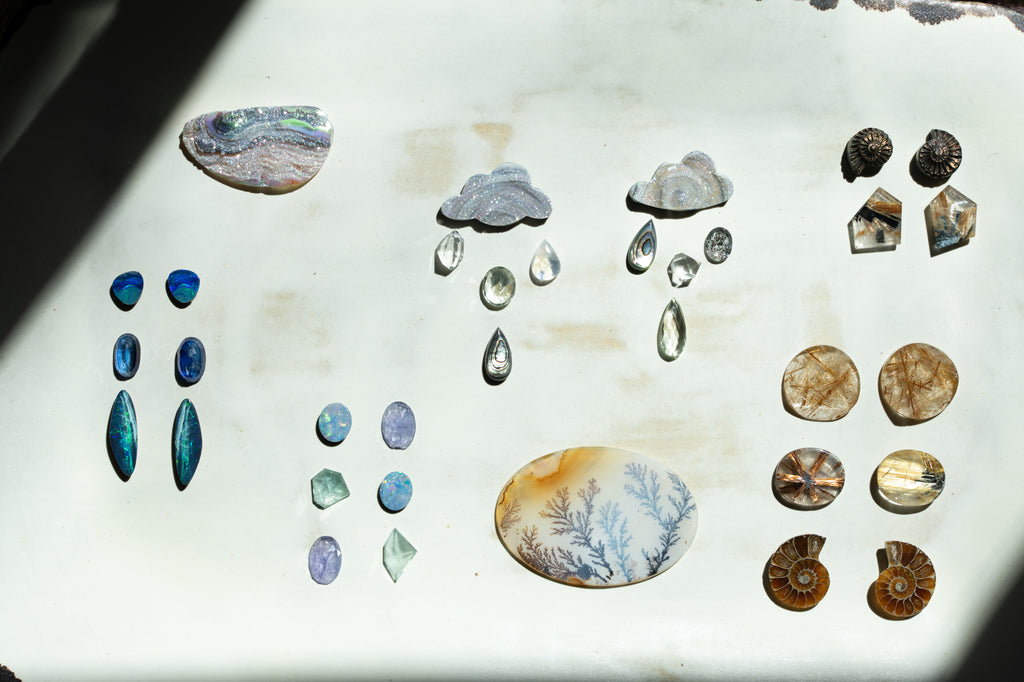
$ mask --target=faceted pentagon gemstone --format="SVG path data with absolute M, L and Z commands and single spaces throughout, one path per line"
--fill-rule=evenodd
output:
M 512 368 L 511 351 L 507 340 L 501 329 L 497 328 L 487 345 L 483 360 L 483 369 L 486 379 L 493 384 L 501 383 L 507 379 Z
M 688 286 L 697 273 L 701 263 L 683 253 L 677 253 L 669 263 L 667 271 L 670 282 L 673 287 L 680 288 Z
M 411 481 L 407 475 L 401 472 L 394 471 L 385 476 L 379 486 L 378 493 L 379 502 L 387 511 L 395 513 L 402 511 L 409 503 L 413 492 Z
M 214 178 L 234 187 L 272 193 L 292 191 L 308 182 L 322 167 L 330 150 L 334 127 L 325 113 L 315 106 L 275 106 L 211 112 L 197 117 L 186 123 L 181 134 L 182 145 L 192 159 Z
M 853 362 L 843 351 L 829 345 L 818 345 L 806 349 L 793 358 L 785 370 L 782 385 L 783 397 L 787 408 L 797 416 L 812 421 L 834 421 L 846 415 L 856 403 L 859 397 L 859 374 Z
M 349 409 L 341 403 L 331 403 L 324 407 L 318 419 L 318 430 L 323 439 L 329 443 L 339 443 L 345 439 L 350 431 L 352 424 L 352 418 Z
M 713 264 L 719 264 L 725 261 L 731 253 L 733 245 L 733 241 L 731 233 L 725 227 L 715 227 L 708 234 L 704 243 L 704 253 L 707 260 Z
M 799 509 L 819 509 L 831 503 L 843 488 L 845 480 L 844 468 L 840 460 L 833 454 L 820 448 L 802 448 L 789 453 L 780 461 L 775 470 L 773 486 L 780 500 L 789 506 Z
M 167 290 L 174 300 L 183 305 L 190 304 L 197 294 L 200 286 L 200 280 L 197 274 L 189 270 L 180 269 L 174 271 L 169 274 L 166 282 Z
M 486 273 L 480 284 L 480 295 L 485 306 L 492 310 L 500 310 L 507 306 L 515 295 L 516 285 L 514 276 L 506 267 L 496 266 Z
M 120 336 L 115 343 L 113 354 L 113 365 L 115 374 L 119 379 L 126 380 L 132 378 L 137 372 L 140 364 L 141 354 L 141 347 L 138 338 L 132 334 L 127 333 Z
M 403 402 L 397 401 L 392 403 L 386 408 L 382 417 L 381 428 L 383 438 L 388 446 L 393 449 L 407 449 L 412 442 L 416 431 L 416 422 L 414 414 L 410 406 Z
M 134 406 L 129 394 L 122 389 L 116 397 L 112 406 L 108 422 L 108 441 L 113 459 L 125 481 L 132 475 L 136 463 L 138 443 L 137 424 Z
M 464 255 L 465 240 L 458 231 L 453 231 L 448 234 L 440 241 L 435 250 L 435 270 L 441 274 L 446 275 L 450 273 L 460 265 Z
M 893 353 L 883 365 L 879 375 L 879 388 L 882 400 L 892 417 L 899 421 L 914 423 L 928 420 L 940 414 L 952 400 L 958 387 L 958 373 L 951 359 L 940 350 L 925 343 L 913 343 L 902 347 Z
M 933 255 L 947 251 L 966 244 L 975 234 L 977 204 L 951 186 L 948 186 L 929 203 L 925 210 L 925 221 L 927 226 L 931 251 Z
M 418 552 L 411 544 L 396 528 L 390 534 L 383 547 L 383 563 L 388 573 L 394 582 L 398 580 L 407 565 Z
M 878 492 L 888 504 L 909 511 L 925 508 L 935 500 L 944 488 L 945 472 L 938 460 L 929 454 L 916 450 L 900 450 L 885 457 L 876 469 L 875 476 Z
M 325 509 L 348 497 L 350 493 L 342 474 L 339 472 L 324 468 L 311 479 L 312 498 L 315 505 L 321 509 Z
M 539 286 L 547 285 L 556 279 L 560 273 L 561 266 L 559 257 L 547 240 L 544 240 L 538 247 L 531 262 L 530 269 L 530 274 L 532 282 Z
M 901 202 L 882 188 L 878 188 L 851 220 L 848 226 L 851 249 L 852 253 L 860 253 L 893 250 L 901 243 Z
M 583 587 L 611 587 L 641 582 L 666 571 L 682 557 L 693 541 L 697 527 L 697 508 L 692 494 L 676 473 L 648 457 L 619 449 L 599 447 L 583 447 L 554 452 L 534 460 L 517 471 L 504 486 L 495 504 L 495 527 L 504 546 L 515 559 L 534 572 L 561 583 Z
M 202 437 L 200 425 L 195 408 L 190 400 L 184 399 L 180 405 L 175 418 L 172 441 L 173 445 L 173 458 L 175 474 L 179 487 L 183 489 L 190 483 L 196 471 L 202 452 Z
M 197 383 L 202 377 L 205 371 L 206 357 L 205 349 L 201 341 L 194 337 L 187 337 L 181 342 L 176 353 L 176 361 L 175 368 L 178 379 L 182 384 L 189 385 Z
M 319 584 L 326 585 L 331 583 L 339 576 L 342 560 L 342 555 L 339 543 L 331 536 L 321 536 L 311 546 L 308 557 L 308 567 L 312 579 Z
M 111 288 L 111 292 L 122 305 L 129 308 L 135 305 L 141 297 L 144 283 L 142 275 L 136 271 L 130 271 L 117 276 L 113 281 Z
M 652 220 L 648 220 L 633 238 L 627 251 L 626 260 L 628 270 L 638 274 L 645 272 L 650 268 L 656 255 L 657 243 L 656 231 Z
M 673 298 L 665 307 L 659 325 L 657 343 L 660 356 L 667 361 L 673 361 L 681 355 L 686 341 L 686 328 L 682 312 L 677 300 Z

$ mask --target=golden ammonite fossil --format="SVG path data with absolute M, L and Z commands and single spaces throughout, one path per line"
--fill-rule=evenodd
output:
M 956 171 L 962 161 L 962 149 L 957 139 L 951 134 L 943 130 L 933 129 L 928 134 L 925 142 L 915 154 L 914 161 L 917 170 L 926 178 L 933 181 L 945 181 Z
M 814 534 L 806 534 L 791 538 L 780 546 L 768 561 L 768 579 L 771 597 L 780 605 L 795 610 L 806 610 L 813 607 L 824 598 L 829 586 L 829 575 L 827 570 L 818 558 L 826 538 Z
M 936 582 L 934 566 L 928 556 L 916 546 L 902 541 L 890 541 L 885 543 L 885 549 L 888 561 L 888 567 L 880 573 L 874 587 L 874 597 L 876 605 L 887 616 L 898 619 L 904 619 L 914 616 L 927 606 L 934 591 Z
M 849 141 L 846 147 L 846 158 L 854 175 L 859 176 L 878 171 L 889 159 L 894 151 L 890 137 L 882 130 L 875 128 L 865 128 L 856 133 Z

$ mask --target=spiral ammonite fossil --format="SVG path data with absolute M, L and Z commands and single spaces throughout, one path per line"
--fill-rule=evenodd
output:
M 889 541 L 884 544 L 889 566 L 880 573 L 874 588 L 874 596 L 877 606 L 888 616 L 897 619 L 911 618 L 926 607 L 934 591 L 936 582 L 934 566 L 928 556 L 916 546 L 902 541 Z
M 922 175 L 930 180 L 943 181 L 949 178 L 958 168 L 962 159 L 962 149 L 957 139 L 951 134 L 943 130 L 933 129 L 928 134 L 925 142 L 917 152 L 914 158 L 914 162 L 917 169 Z
M 870 172 L 879 170 L 891 157 L 893 150 L 891 139 L 884 131 L 876 128 L 865 128 L 856 133 L 847 144 L 846 151 L 847 160 L 853 173 L 858 176 Z
M 790 609 L 803 611 L 813 607 L 824 598 L 829 586 L 829 575 L 827 570 L 818 558 L 826 538 L 813 534 L 806 534 L 794 537 L 782 544 L 770 558 L 768 564 L 768 579 L 771 596 L 780 605 Z

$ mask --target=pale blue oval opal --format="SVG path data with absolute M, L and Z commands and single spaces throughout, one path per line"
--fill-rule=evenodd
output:
M 169 274 L 166 282 L 167 290 L 174 300 L 181 304 L 186 305 L 192 302 L 196 296 L 198 292 L 200 284 L 200 279 L 196 273 L 189 270 L 181 269 L 173 271 Z
M 339 544 L 332 536 L 321 536 L 313 544 L 310 549 L 308 559 L 308 565 L 311 577 L 318 584 L 327 585 L 334 581 L 340 573 L 342 556 Z
M 125 481 L 132 475 L 136 463 L 138 442 L 136 414 L 130 395 L 122 389 L 116 397 L 111 409 L 108 424 L 108 441 L 112 457 Z
M 115 375 L 120 379 L 125 380 L 133 378 L 138 370 L 141 358 L 141 346 L 137 337 L 129 333 L 125 333 L 119 337 L 115 343 L 113 354 L 113 364 Z
M 134 271 L 129 271 L 117 276 L 113 281 L 111 287 L 111 291 L 115 298 L 124 306 L 129 308 L 135 305 L 141 297 L 144 283 L 141 273 Z
M 410 406 L 403 402 L 397 401 L 390 404 L 385 410 L 382 418 L 381 427 L 382 435 L 387 445 L 393 449 L 407 449 L 412 442 L 416 431 L 416 422 L 414 414 Z
M 195 407 L 190 400 L 184 399 L 180 405 L 175 418 L 172 443 L 174 471 L 179 487 L 183 489 L 190 483 L 197 469 L 202 450 L 202 437 L 200 425 Z
M 400 512 L 409 504 L 412 494 L 412 484 L 408 476 L 402 472 L 394 471 L 385 476 L 378 488 L 378 496 L 380 503 L 388 512 Z
M 201 341 L 194 337 L 188 337 L 182 341 L 177 350 L 175 367 L 177 376 L 180 382 L 187 385 L 195 384 L 201 379 L 205 371 L 206 357 L 205 349 Z
M 318 431 L 325 441 L 334 444 L 339 443 L 345 439 L 349 433 L 352 425 L 351 413 L 343 403 L 330 403 L 322 411 L 318 420 Z

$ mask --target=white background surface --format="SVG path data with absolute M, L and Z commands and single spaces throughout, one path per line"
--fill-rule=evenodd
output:
M 25 680 L 211 677 L 675 677 L 940 677 L 956 670 L 1016 576 L 1020 561 L 1022 496 L 1013 493 L 1021 359 L 1021 112 L 1024 35 L 1003 18 L 968 18 L 926 27 L 903 12 L 869 12 L 847 2 L 829 13 L 787 0 L 757 2 L 485 3 L 248 3 L 92 228 L 30 306 L 0 350 L 0 660 Z M 640 585 L 602 591 L 574 589 L 536 577 L 505 552 L 493 528 L 493 502 L 509 475 L 536 456 L 576 445 L 605 445 L 643 452 L 679 472 L 696 496 L 701 523 L 691 551 L 669 572 Z M 284 196 L 253 195 L 217 183 L 188 163 L 177 145 L 185 121 L 210 110 L 274 104 L 320 105 L 336 124 L 334 147 L 321 173 L 304 188 Z M 449 231 L 434 220 L 439 205 L 472 176 L 504 161 L 523 163 L 555 207 L 547 223 L 493 234 L 464 229 L 466 260 L 450 277 L 433 274 L 433 247 Z M 728 204 L 685 219 L 657 220 L 659 257 L 642 277 L 625 271 L 624 249 L 648 216 L 625 208 L 628 187 L 695 148 L 708 152 L 737 188 Z M 896 427 L 884 415 L 875 386 L 879 367 L 892 350 L 918 340 L 944 349 L 960 369 L 960 392 L 942 416 L 920 426 Z M 908 175 L 908 161 L 932 127 L 954 132 L 965 156 L 951 183 L 979 204 L 977 236 L 966 248 L 931 258 L 922 209 L 939 190 L 917 186 Z M 844 348 L 862 372 L 861 400 L 844 420 L 827 424 L 800 421 L 782 409 L 779 380 L 792 355 L 818 342 Z M 937 565 L 937 592 L 925 612 L 908 622 L 883 621 L 866 605 L 880 547 L 892 538 L 920 545 Z M 765 562 L 781 541 L 811 531 L 828 537 L 822 556 L 833 580 L 825 601 L 808 613 L 789 613 L 770 602 L 760 582 Z M 930 451 L 947 467 L 947 489 L 928 511 L 906 517 L 885 512 L 869 496 L 869 478 L 885 454 L 904 447 Z M 786 451 L 821 446 L 843 458 L 847 489 L 825 510 L 803 513 L 780 506 L 771 493 L 771 471 Z M 850 255 L 846 223 L 878 185 L 904 201 L 903 244 L 893 253 Z M 131 392 L 140 423 L 139 465 L 127 484 L 116 477 L 103 440 L 111 402 L 121 387 Z M 205 447 L 196 477 L 183 493 L 173 485 L 169 435 L 177 404 L 192 398 L 202 423 Z M 885 129 L 896 154 L 878 176 L 846 183 L 838 166 L 846 139 L 865 125 Z M 663 271 L 676 251 L 698 256 L 707 231 L 728 226 L 737 245 L 725 265 L 704 265 L 689 289 L 672 290 Z M 659 314 L 673 295 L 683 306 L 689 341 L 678 362 L 662 362 L 654 345 Z M 419 429 L 410 450 L 390 452 L 379 435 L 379 418 L 393 399 L 413 406 Z M 326 588 L 309 580 L 307 549 L 323 533 L 338 538 L 345 558 L 339 580 Z M 172 378 L 172 352 L 190 334 L 204 340 L 209 366 L 199 385 L 181 389 Z M 483 347 L 498 324 L 508 335 L 515 365 L 507 383 L 489 387 L 479 373 Z M 484 309 L 476 292 L 484 271 L 500 263 L 517 274 L 518 295 L 503 312 Z M 326 448 L 314 434 L 316 416 L 332 400 L 349 406 L 355 426 L 342 446 Z M 325 512 L 310 504 L 309 478 L 325 466 L 343 472 L 353 495 Z M 411 475 L 416 491 L 406 511 L 389 516 L 375 503 L 376 484 L 395 468 Z M 396 585 L 381 567 L 381 546 L 395 525 L 420 551 Z M 109 368 L 113 342 L 124 331 L 142 340 L 142 370 L 122 386 Z M 563 274 L 545 289 L 529 283 L 528 260 L 545 237 L 563 258 Z M 176 310 L 161 289 L 168 271 L 196 270 L 203 284 L 192 306 Z M 123 313 L 108 298 L 112 277 L 135 268 L 147 278 L 137 308 Z

